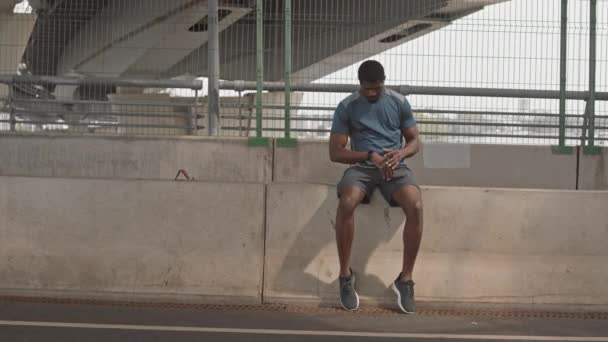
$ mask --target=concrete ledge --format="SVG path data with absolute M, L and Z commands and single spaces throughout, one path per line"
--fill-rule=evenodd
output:
M 572 190 L 576 189 L 577 165 L 577 157 L 575 153 L 568 155 L 559 155 L 553 154 L 549 146 L 512 145 L 478 145 L 429 143 L 424 145 L 420 154 L 412 160 L 411 167 L 421 184 L 432 186 L 449 186 L 495 188 L 542 189 L 553 189 Z
M 579 189 L 586 190 L 608 190 L 608 148 L 602 148 L 600 155 L 586 155 L 581 151 L 580 159 L 579 184 Z
M 608 290 L 605 286 L 608 270 L 605 265 L 608 254 L 604 240 L 608 232 L 608 212 L 604 209 L 608 200 L 608 192 L 596 192 L 425 187 L 423 191 L 425 206 L 425 233 L 415 272 L 417 298 L 422 301 L 459 302 L 535 305 L 608 305 Z M 334 234 L 335 209 L 337 204 L 334 187 L 308 184 L 271 184 L 268 191 L 265 280 L 264 297 L 267 302 L 295 303 L 300 302 L 337 303 L 338 262 Z M 394 294 L 387 288 L 401 269 L 403 213 L 398 209 L 389 209 L 381 197 L 376 194 L 371 203 L 357 209 L 355 241 L 352 260 L 354 269 L 358 274 L 358 290 L 364 303 L 394 303 Z
M 296 147 L 290 148 L 282 148 L 275 145 L 275 150 L 273 166 L 274 180 L 276 182 L 311 183 L 332 185 L 338 182 L 347 166 L 342 164 L 334 163 L 329 160 L 329 146 L 327 141 L 313 140 L 298 140 Z
M 272 148 L 249 148 L 246 138 L 170 137 L 117 137 L 32 135 L 4 136 L 0 135 L 0 143 L 3 147 L 0 151 L 0 176 L 19 176 L 83 178 L 144 179 L 173 179 L 179 169 L 186 169 L 190 176 L 202 181 L 227 182 L 249 182 L 264 183 L 272 181 Z
M 576 155 L 553 155 L 549 146 L 499 145 L 476 145 L 425 143 L 420 153 L 407 162 L 414 172 L 419 183 L 430 186 L 502 187 L 509 188 L 568 189 L 576 189 Z M 339 181 L 346 166 L 329 161 L 328 150 L 328 143 L 324 141 L 298 141 L 297 148 L 275 148 L 274 167 L 274 181 L 279 182 L 310 183 L 334 185 Z
M 209 302 L 260 303 L 261 297 L 263 258 L 264 200 L 264 184 L 241 184 L 163 181 L 138 181 L 0 177 L 0 238 L 2 245 L 0 254 L 0 294 L 14 294 L 15 290 L 24 291 L 64 292 L 76 297 L 96 293 L 108 298 L 123 298 L 131 295 L 141 298 L 157 297 L 165 299 L 196 298 Z

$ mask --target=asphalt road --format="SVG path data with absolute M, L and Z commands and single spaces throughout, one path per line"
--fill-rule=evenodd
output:
M 62 341 L 89 341 L 93 342 L 120 341 L 170 341 L 175 342 L 198 341 L 355 341 L 574 341 L 608 341 L 608 321 L 604 314 L 603 319 L 561 318 L 502 317 L 489 315 L 477 316 L 473 313 L 455 316 L 424 313 L 411 315 L 387 312 L 379 313 L 365 310 L 355 313 L 311 308 L 285 307 L 280 309 L 264 307 L 175 307 L 148 305 L 136 306 L 74 303 L 68 304 L 2 299 L 0 303 L 0 342 Z

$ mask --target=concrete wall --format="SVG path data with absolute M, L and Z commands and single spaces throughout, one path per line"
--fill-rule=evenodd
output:
M 576 189 L 576 155 L 554 155 L 548 146 L 477 145 L 428 143 L 423 145 L 422 151 L 407 162 L 414 172 L 419 183 L 426 185 L 482 187 L 531 188 L 552 189 Z M 275 148 L 274 169 L 274 179 L 278 182 L 304 182 L 322 184 L 336 184 L 345 169 L 344 165 L 333 163 L 328 159 L 328 143 L 324 141 L 298 141 L 297 149 Z
M 0 177 L 0 261 L 0 294 L 43 294 L 88 297 L 181 301 L 246 303 L 263 301 L 286 303 L 310 302 L 336 303 L 338 266 L 334 234 L 336 199 L 335 186 L 300 183 L 277 183 L 265 184 L 13 177 Z M 425 229 L 421 251 L 415 271 L 417 298 L 422 301 L 500 303 L 511 304 L 608 305 L 608 291 L 604 285 L 608 277 L 606 241 L 608 234 L 608 191 L 531 190 L 442 187 L 422 187 L 425 206 Z M 391 303 L 395 300 L 388 287 L 401 268 L 403 214 L 397 209 L 387 207 L 382 197 L 375 194 L 370 205 L 358 207 L 352 265 L 358 275 L 358 290 L 365 303 Z
M 604 283 L 608 277 L 606 239 L 608 232 L 608 213 L 605 209 L 608 198 L 608 192 L 592 192 L 429 187 L 423 190 L 425 206 L 425 229 L 421 251 L 415 271 L 416 291 L 418 300 L 523 304 L 608 304 L 608 291 Z M 271 184 L 268 190 L 265 280 L 264 299 L 269 302 L 308 302 L 337 303 L 338 258 L 334 240 L 334 223 L 336 203 L 335 187 L 307 184 Z M 358 276 L 358 289 L 363 302 L 394 302 L 394 294 L 387 288 L 400 271 L 402 256 L 402 227 L 405 219 L 399 209 L 388 209 L 381 196 L 374 196 L 371 205 L 360 206 L 356 213 L 356 228 L 352 265 Z
M 492 187 L 511 188 L 552 189 L 576 189 L 576 154 L 566 155 L 553 154 L 549 146 L 503 145 L 474 145 L 429 143 L 423 145 L 421 153 L 413 159 L 411 167 L 418 177 L 421 184 L 436 186 Z
M 326 142 L 300 141 L 295 148 L 249 148 L 246 139 L 183 138 L 63 137 L 39 136 L 0 136 L 0 261 L 0 294 L 63 293 L 69 296 L 117 297 L 218 302 L 259 302 L 262 298 L 262 282 L 265 302 L 313 302 L 336 303 L 338 266 L 333 229 L 337 202 L 333 185 L 340 177 L 345 167 L 328 161 Z M 417 298 L 428 301 L 500 303 L 513 304 L 608 305 L 605 238 L 608 234 L 608 192 L 592 191 L 498 189 L 502 187 L 539 188 L 575 188 L 577 156 L 554 156 L 547 147 L 522 146 L 446 145 L 428 144 L 410 163 L 422 184 L 467 185 L 478 187 L 424 187 L 426 229 L 415 275 Z M 399 209 L 390 209 L 377 194 L 370 205 L 361 206 L 357 212 L 357 230 L 353 259 L 362 300 L 369 303 L 392 303 L 393 298 L 388 286 L 400 270 L 403 216 Z M 607 150 L 601 156 L 580 156 L 579 186 L 583 189 L 607 189 Z M 183 167 L 198 180 L 210 180 L 214 183 L 159 181 L 173 179 L 178 169 Z
M 329 157 L 328 142 L 315 140 L 298 140 L 296 148 L 284 148 L 275 146 L 273 173 L 275 182 L 282 182 L 328 184 L 337 184 L 347 166 L 340 164 L 330 162 Z
M 173 179 L 180 168 L 185 168 L 196 180 L 228 182 L 282 182 L 309 183 L 333 185 L 339 180 L 346 166 L 329 161 L 327 141 L 299 140 L 296 148 L 266 147 L 249 148 L 247 138 L 170 137 L 78 136 L 29 135 L 0 135 L 0 175 L 21 176 L 109 178 L 118 179 Z M 547 146 L 477 145 L 428 143 L 408 162 L 420 184 L 432 186 L 450 186 L 561 189 L 575 189 L 577 184 L 577 155 L 554 155 Z M 608 189 L 608 150 L 604 150 L 602 156 L 588 156 L 581 154 L 579 185 L 581 189 Z
M 197 180 L 225 182 L 252 182 L 263 183 L 271 181 L 272 148 L 249 148 L 246 139 L 232 138 L 219 139 L 199 137 L 161 138 L 154 137 L 144 138 L 114 137 L 44 136 L 40 135 L 24 136 L 0 136 L 0 175 L 55 177 L 78 177 L 128 179 L 174 179 L 179 169 L 186 169 L 189 174 Z
M 579 185 L 579 189 L 586 190 L 608 190 L 608 148 L 602 148 L 600 155 L 586 155 L 581 153 L 580 158 Z
M 66 291 L 74 297 L 97 295 L 104 297 L 113 296 L 131 298 L 136 296 L 151 299 L 167 298 L 177 300 L 187 297 L 206 302 L 260 302 L 262 280 L 264 215 L 264 185 L 165 181 L 135 181 L 0 177 L 0 261 L 0 293 Z
M 194 100 L 187 104 L 182 104 L 179 98 L 173 98 L 168 94 L 146 94 L 120 93 L 115 94 L 108 94 L 108 99 L 110 104 L 111 112 L 117 115 L 124 113 L 137 113 L 143 111 L 148 112 L 148 116 L 144 117 L 140 116 L 119 116 L 119 122 L 127 127 L 110 128 L 117 130 L 117 133 L 129 135 L 144 135 L 153 130 L 160 135 L 188 135 L 191 127 L 190 119 L 191 115 L 189 112 L 193 106 Z M 172 126 L 172 128 L 161 127 L 153 128 L 147 127 L 144 125 Z M 130 102 L 151 104 L 147 106 L 129 104 Z M 174 104 L 174 106 L 166 105 L 170 103 Z

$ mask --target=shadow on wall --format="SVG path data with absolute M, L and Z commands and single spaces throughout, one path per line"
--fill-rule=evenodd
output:
M 338 284 L 339 266 L 335 238 L 335 215 L 338 202 L 334 187 L 299 184 L 272 184 L 269 191 L 268 202 L 267 263 L 265 293 L 265 301 L 278 301 L 282 299 L 313 301 L 329 305 L 338 303 Z M 390 208 L 379 193 L 374 193 L 371 204 L 359 206 L 356 211 L 355 235 L 351 259 L 351 265 L 357 276 L 357 286 L 359 294 L 362 298 L 388 297 L 393 293 L 388 287 L 390 283 L 381 279 L 377 274 L 370 272 L 370 258 L 378 252 L 387 247 L 388 242 L 394 239 L 401 240 L 404 216 L 400 208 Z M 401 268 L 401 258 L 391 258 L 391 272 L 396 276 Z M 401 255 L 402 243 L 398 243 L 398 251 L 383 251 L 376 256 L 382 258 L 395 253 Z
M 589 187 L 592 189 L 608 189 L 608 178 L 607 174 L 608 170 L 606 170 L 608 163 L 606 160 L 607 153 L 601 153 L 597 156 L 597 167 L 594 173 L 593 172 L 594 186 Z

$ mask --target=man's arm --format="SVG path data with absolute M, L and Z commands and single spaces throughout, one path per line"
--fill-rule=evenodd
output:
M 406 143 L 405 147 L 403 148 L 404 152 L 404 159 L 410 158 L 419 152 L 420 148 L 420 144 L 419 133 L 417 126 L 402 128 L 402 133 L 405 139 Z
M 367 160 L 369 156 L 366 152 L 355 152 L 348 149 L 346 147 L 351 129 L 347 109 L 342 102 L 337 107 L 333 118 L 329 144 L 330 161 L 346 164 L 353 164 Z
M 346 148 L 348 141 L 348 135 L 344 134 L 336 133 L 331 133 L 329 143 L 329 148 L 330 160 L 334 162 L 346 164 L 353 164 L 364 161 L 368 160 L 368 152 L 356 152 Z
M 331 161 L 346 164 L 353 164 L 366 161 L 369 159 L 376 167 L 380 169 L 385 179 L 390 180 L 393 174 L 393 169 L 385 162 L 385 158 L 378 153 L 374 152 L 369 156 L 368 152 L 357 152 L 346 148 L 348 141 L 348 135 L 337 133 L 330 133 L 329 152 Z
M 409 158 L 419 152 L 420 147 L 420 143 L 419 132 L 415 125 L 410 127 L 406 127 L 401 130 L 407 144 L 401 149 L 397 150 L 389 150 L 385 155 L 385 157 L 389 166 L 394 169 L 397 168 L 402 160 Z

